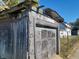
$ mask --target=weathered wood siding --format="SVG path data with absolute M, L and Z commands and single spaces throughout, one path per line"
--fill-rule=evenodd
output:
M 7 21 L 3 22 L 5 21 L 0 21 L 1 22 L 0 25 L 0 59 L 27 59 L 27 55 L 26 57 L 27 53 L 27 19 L 28 19 L 26 15 L 28 13 L 24 12 L 18 16 L 17 17 L 13 16 L 10 18 L 7 19 L 9 20 L 3 19 Z
M 52 19 L 48 17 L 44 16 L 33 11 L 24 11 L 21 13 L 16 15 L 14 14 L 7 18 L 7 20 L 3 19 L 5 20 L 0 21 L 0 59 L 30 59 L 28 58 L 33 59 L 51 59 L 51 57 L 55 54 L 56 54 L 58 39 L 57 40 L 58 36 L 57 34 L 58 32 L 58 23 Z

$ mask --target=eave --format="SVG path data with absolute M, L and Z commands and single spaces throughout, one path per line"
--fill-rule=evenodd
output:
M 50 17 L 56 21 L 60 23 L 64 22 L 64 19 L 55 11 L 49 8 L 46 8 L 44 11 L 45 14 Z

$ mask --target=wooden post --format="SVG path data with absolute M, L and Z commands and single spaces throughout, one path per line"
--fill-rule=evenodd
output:
M 70 46 L 69 47 L 69 42 L 68 31 L 67 32 L 67 52 L 68 50 Z

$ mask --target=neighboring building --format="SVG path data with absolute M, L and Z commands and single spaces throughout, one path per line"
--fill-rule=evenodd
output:
M 70 24 L 64 23 L 62 24 L 60 24 L 60 38 L 67 37 L 67 36 L 71 36 L 71 32 L 72 26 Z
M 2 11 L 0 14 L 1 15 L 0 20 L 0 59 L 30 59 L 28 58 L 33 59 L 51 59 L 52 56 L 57 53 L 58 55 L 60 46 L 59 41 L 60 43 L 59 36 L 59 26 L 58 28 L 59 23 L 62 23 L 63 22 L 63 18 L 58 16 L 59 15 L 55 12 L 49 10 L 49 12 L 47 13 L 51 12 L 49 13 L 52 15 L 46 14 L 46 12 L 45 13 L 44 15 L 39 13 L 36 13 L 38 12 L 32 9 L 28 10 L 30 9 L 27 10 L 25 7 L 25 5 L 24 7 L 22 6 L 16 6 L 8 10 Z M 44 11 L 48 11 L 46 10 Z

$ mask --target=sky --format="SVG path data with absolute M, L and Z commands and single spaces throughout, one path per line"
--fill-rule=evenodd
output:
M 79 18 L 79 0 L 39 0 L 40 5 L 44 5 L 45 7 L 43 8 L 50 8 L 58 12 L 60 16 L 62 16 L 64 19 L 64 21 L 70 23 L 68 22 L 72 22 L 76 21 L 77 18 Z

